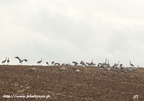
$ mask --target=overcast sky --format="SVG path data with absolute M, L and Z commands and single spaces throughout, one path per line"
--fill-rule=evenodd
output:
M 28 63 L 23 64 L 31 64 L 35 65 L 37 61 L 43 58 L 43 66 L 47 60 L 49 62 L 54 61 L 62 63 L 70 63 L 74 61 L 80 62 L 82 60 L 86 62 L 91 62 L 92 58 L 96 64 L 103 62 L 107 59 L 109 60 L 111 65 L 119 61 L 125 66 L 129 66 L 130 59 L 135 66 L 144 66 L 144 12 L 143 14 L 144 6 L 144 0 L 0 0 L 0 61 L 4 60 L 6 56 L 10 58 L 10 64 L 15 65 L 19 64 L 17 59 L 13 57 L 18 56 L 21 58 L 28 58 Z

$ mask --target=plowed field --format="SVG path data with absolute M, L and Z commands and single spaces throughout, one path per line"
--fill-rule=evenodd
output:
M 121 72 L 109 71 L 101 71 L 96 67 L 85 67 L 87 68 L 75 67 L 80 69 L 80 73 L 75 73 L 75 69 L 68 67 L 64 70 L 60 70 L 61 66 L 24 66 L 14 65 L 16 66 L 10 65 L 0 65 L 0 101 L 144 101 L 144 69 L 141 68 L 133 72 L 125 73 Z M 137 100 L 133 100 L 133 95 L 138 95 L 138 99 Z M 32 68 L 36 68 L 36 70 L 30 72 L 29 70 Z

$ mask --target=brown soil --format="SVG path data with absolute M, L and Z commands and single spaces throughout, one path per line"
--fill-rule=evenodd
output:
M 0 68 L 0 101 L 144 101 L 144 69 L 141 68 L 136 71 L 127 73 L 110 71 L 99 71 L 98 68 L 94 67 L 90 67 L 84 68 L 78 67 L 81 71 L 81 73 L 75 73 L 75 70 L 71 68 L 67 68 L 67 69 L 63 71 L 58 69 L 62 66 L 23 66 L 1 65 Z M 45 96 L 49 95 L 50 97 L 46 99 L 47 98 L 41 98 L 41 99 L 37 96 L 39 98 L 33 97 L 35 98 L 19 98 L 17 97 L 23 96 L 27 96 L 30 95 L 36 95 Z M 133 100 L 133 95 L 140 95 L 138 96 L 138 100 Z M 29 72 L 30 68 L 36 68 L 36 71 Z M 5 98 L 6 95 L 10 95 L 11 98 Z

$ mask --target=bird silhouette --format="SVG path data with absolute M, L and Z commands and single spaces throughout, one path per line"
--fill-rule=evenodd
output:
M 47 65 L 50 65 L 48 64 L 50 63 L 46 62 Z
M 36 63 L 39 64 L 42 62 L 42 57 L 41 60 Z
M 7 62 L 8 65 L 10 61 L 8 57 Z
M 7 58 L 6 56 L 5 60 L 2 61 L 2 63 L 5 63 L 7 59 Z
M 25 59 L 20 59 L 18 56 L 14 58 L 18 59 L 21 64 L 22 64 L 23 61 L 27 62 L 29 60 Z
M 130 60 L 130 64 L 133 68 L 134 66 L 131 62 Z
M 54 60 L 53 62 L 52 60 L 51 65 L 54 64 Z

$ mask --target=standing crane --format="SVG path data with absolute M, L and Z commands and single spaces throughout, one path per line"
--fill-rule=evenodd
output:
M 119 63 L 115 63 L 115 66 L 118 67 L 120 61 L 117 62 Z
M 130 64 L 133 68 L 134 66 L 131 62 L 130 60 Z
M 10 61 L 8 57 L 7 62 L 8 65 Z

